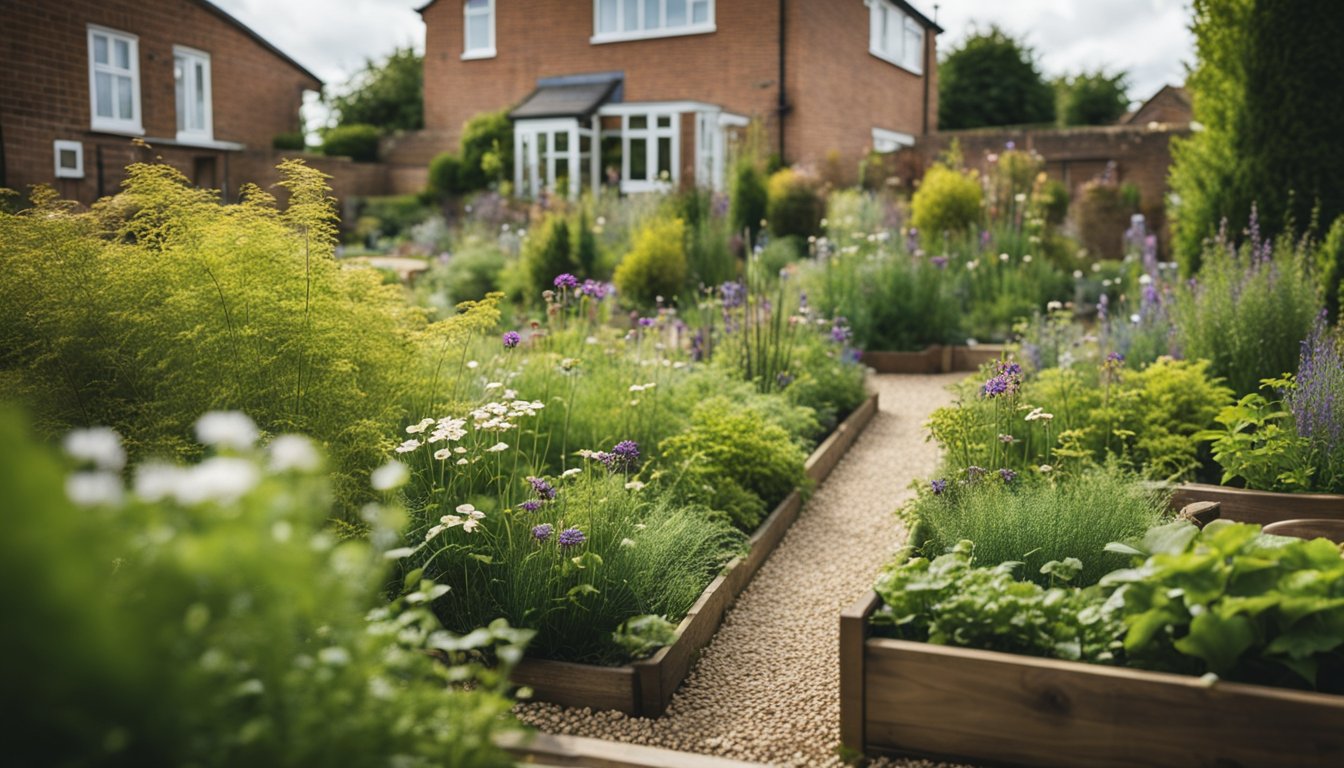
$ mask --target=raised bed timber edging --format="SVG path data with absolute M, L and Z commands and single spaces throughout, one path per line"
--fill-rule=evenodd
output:
M 519 764 L 551 767 L 570 766 L 581 768 L 764 768 L 758 764 L 701 754 L 577 736 L 538 733 L 512 734 L 496 739 L 496 744 L 518 759 Z
M 910 352 L 864 351 L 861 357 L 862 362 L 879 373 L 904 374 L 925 374 L 975 371 L 985 363 L 1004 355 L 1005 345 L 985 344 L 973 346 L 930 346 L 921 351 Z
M 842 614 L 840 632 L 841 738 L 845 747 L 871 755 L 903 755 L 1015 765 L 1116 768 L 1145 765 L 1160 768 L 1267 766 L 1287 768 L 1336 768 L 1344 763 L 1344 697 L 1225 682 L 1207 683 L 1201 678 L 879 638 L 868 637 L 868 618 L 881 602 L 871 591 Z
M 750 538 L 748 553 L 731 561 L 703 593 L 678 626 L 678 638 L 647 659 L 615 667 L 526 658 L 512 672 L 512 683 L 531 688 L 533 700 L 598 710 L 617 710 L 633 716 L 656 717 L 663 713 L 700 652 L 715 634 L 723 617 L 801 513 L 803 496 L 796 490 L 783 500 Z M 878 397 L 873 393 L 811 453 L 805 464 L 806 477 L 818 483 L 825 479 L 878 411 Z
M 1176 487 L 1173 491 L 1171 505 L 1178 508 L 1197 502 L 1219 502 L 1222 519 L 1263 525 L 1293 519 L 1327 519 L 1344 520 L 1344 494 L 1277 493 L 1206 484 L 1186 483 Z

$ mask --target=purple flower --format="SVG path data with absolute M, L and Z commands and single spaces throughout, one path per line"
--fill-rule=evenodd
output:
M 533 499 L 522 502 L 519 506 L 520 509 L 527 512 L 535 512 L 543 506 L 544 502 L 539 499 Z
M 947 256 L 943 255 L 931 257 L 930 262 L 938 268 L 941 269 L 945 269 L 949 260 Z
M 978 466 L 973 465 L 967 467 L 966 472 L 968 481 L 974 482 L 987 474 L 988 470 Z
M 998 364 L 998 374 L 1013 377 L 1021 377 L 1022 369 L 1018 363 L 1011 361 L 1000 361 Z
M 576 277 L 569 273 L 563 273 L 554 278 L 554 285 L 558 288 L 574 288 L 578 287 L 579 283 Z
M 934 495 L 940 495 L 946 491 L 948 487 L 948 481 L 945 479 L 936 479 L 931 482 L 931 490 Z
M 561 547 L 567 548 L 581 544 L 585 542 L 586 538 L 582 531 L 574 526 L 561 531 L 558 537 L 558 542 Z
M 1008 394 L 1010 390 L 1010 384 L 1008 378 L 1002 375 L 996 375 L 985 382 L 982 388 L 982 394 L 986 397 L 995 397 Z
M 601 301 L 611 292 L 611 285 L 590 279 L 585 279 L 582 284 L 578 289 L 579 294 L 588 296 L 596 300 Z
M 839 316 L 834 319 L 829 335 L 832 342 L 840 344 L 846 343 L 852 337 L 852 332 L 845 317 Z
M 511 349 L 517 347 L 521 341 L 521 337 L 519 333 L 512 331 L 507 331 L 502 336 L 502 340 L 503 346 L 507 349 Z
M 556 498 L 556 491 L 547 481 L 542 478 L 529 476 L 527 479 L 536 494 L 543 500 L 550 500 Z
M 776 383 L 781 388 L 785 388 L 794 381 L 794 377 L 786 372 L 782 372 L 776 375 Z
M 1016 472 L 1008 468 L 1001 468 L 998 473 L 1004 483 L 1012 483 L 1018 476 Z
M 544 542 L 549 539 L 553 532 L 553 525 L 544 523 L 532 527 L 532 536 L 539 542 Z
M 735 308 L 740 306 L 744 303 L 745 293 L 742 283 L 731 281 L 722 284 L 719 288 L 720 295 L 725 309 Z
M 628 466 L 633 464 L 639 459 L 640 453 L 639 446 L 635 441 L 629 440 L 623 440 L 615 445 L 611 452 L 617 460 L 622 462 Z
M 656 319 L 651 317 L 640 317 L 637 322 L 639 326 L 647 328 L 656 325 Z

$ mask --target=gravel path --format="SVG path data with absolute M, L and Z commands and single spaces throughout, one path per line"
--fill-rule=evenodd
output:
M 924 422 L 934 409 L 952 400 L 945 388 L 962 374 L 926 376 L 877 375 L 869 380 L 880 396 L 880 411 L 837 468 L 807 503 L 801 515 L 734 607 L 662 718 L 655 720 L 541 704 L 519 705 L 520 718 L 544 731 L 616 740 L 786 766 L 838 766 L 839 720 L 838 687 L 838 619 L 840 611 L 870 586 L 878 570 L 907 534 L 891 512 L 913 494 L 908 485 L 936 470 L 937 445 L 925 441 Z

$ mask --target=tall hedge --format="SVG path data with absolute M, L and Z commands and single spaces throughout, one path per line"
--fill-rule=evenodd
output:
M 1188 139 L 1174 142 L 1171 181 L 1174 196 L 1171 214 L 1177 256 L 1186 274 L 1198 270 L 1201 240 L 1215 233 L 1225 218 L 1233 231 L 1246 225 L 1254 202 L 1262 236 L 1269 238 L 1292 227 L 1301 230 L 1314 221 L 1330 223 L 1344 211 L 1344 91 L 1344 57 L 1338 53 L 1339 40 L 1344 39 L 1344 7 L 1336 0 L 1301 0 L 1290 5 L 1269 0 L 1193 0 L 1197 62 L 1187 84 L 1192 94 L 1195 120 L 1203 126 Z

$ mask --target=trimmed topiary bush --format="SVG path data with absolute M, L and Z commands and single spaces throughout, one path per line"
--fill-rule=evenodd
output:
M 323 135 L 322 153 L 328 156 L 345 156 L 359 162 L 374 162 L 378 160 L 379 130 L 371 125 L 355 124 L 328 129 Z
M 777 237 L 798 237 L 803 238 L 822 234 L 821 221 L 825 214 L 825 202 L 816 181 L 791 169 L 782 169 L 771 176 L 767 188 L 767 218 L 771 233 Z
M 945 233 L 958 233 L 969 229 L 982 220 L 982 192 L 980 184 L 973 172 L 963 172 L 942 164 L 936 164 L 928 170 L 912 198 L 912 223 L 920 232 L 936 236 Z
M 578 264 L 574 257 L 574 244 L 571 237 L 569 225 L 564 216 L 557 214 L 548 214 L 525 241 L 522 253 L 522 261 L 533 296 L 528 300 L 538 300 L 543 292 L 554 287 L 554 279 L 560 274 L 578 272 Z
M 767 216 L 768 196 L 765 179 L 758 167 L 747 158 L 738 161 L 734 167 L 730 188 L 730 220 L 733 236 L 738 237 L 749 231 L 751 240 L 755 241 Z
M 457 153 L 445 152 L 434 157 L 429 166 L 429 178 L 428 183 L 430 192 L 437 198 L 442 199 L 464 193 L 467 189 L 464 181 L 463 166 L 461 158 Z
M 649 222 L 636 233 L 632 250 L 618 265 L 614 275 L 614 282 L 621 297 L 638 306 L 652 306 L 660 295 L 669 300 L 678 295 L 685 283 L 687 270 L 685 247 L 685 227 L 682 219 L 663 219 Z

